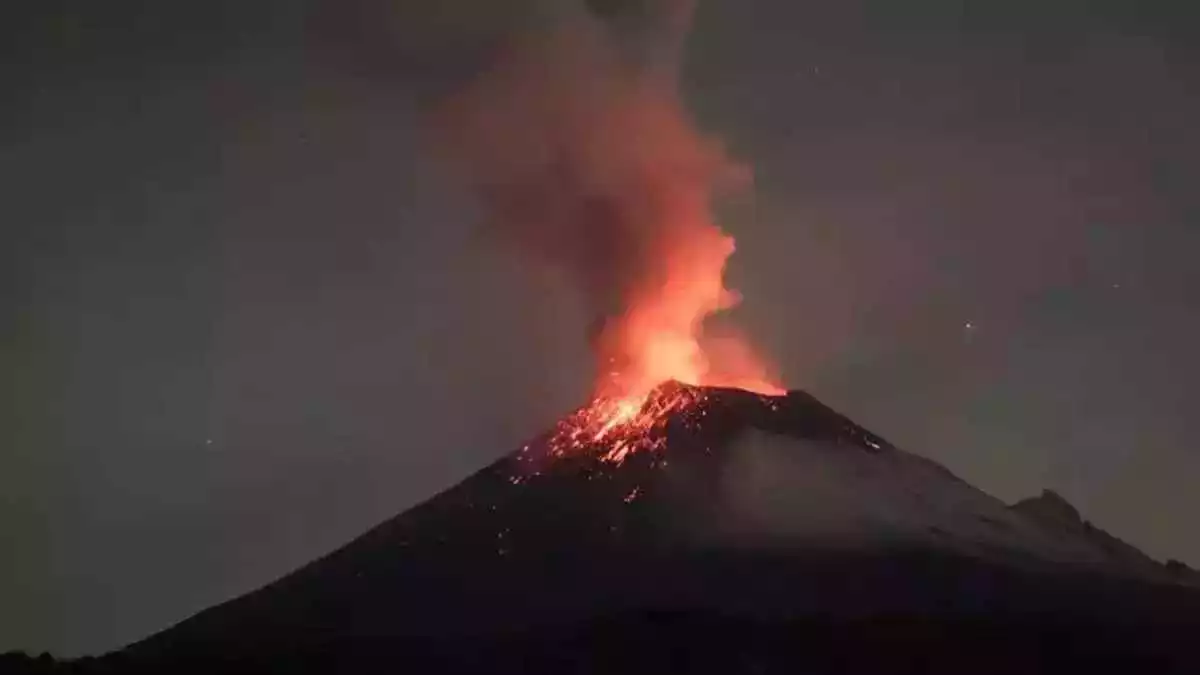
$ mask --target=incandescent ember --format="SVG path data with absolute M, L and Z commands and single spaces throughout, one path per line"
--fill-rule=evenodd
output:
M 551 454 L 561 456 L 583 452 L 597 452 L 600 460 L 620 464 L 633 452 L 661 450 L 665 442 L 667 426 L 673 418 L 686 420 L 688 412 L 697 410 L 705 395 L 702 389 L 692 387 L 672 386 L 668 383 L 636 398 L 597 398 L 590 405 L 575 412 L 558 423 L 549 443 Z
M 725 314 L 741 302 L 740 294 L 725 284 L 725 268 L 737 245 L 716 220 L 715 204 L 752 186 L 751 169 L 729 155 L 720 139 L 699 128 L 680 92 L 678 70 L 692 9 L 690 1 L 656 0 L 645 7 L 653 49 L 635 50 L 602 15 L 566 18 L 534 34 L 518 36 L 498 50 L 491 64 L 436 108 L 442 146 L 482 205 L 486 232 L 536 263 L 544 265 L 573 287 L 586 314 L 598 317 L 588 332 L 599 367 L 589 406 L 560 422 L 553 446 L 558 454 L 598 447 L 604 460 L 619 463 L 631 453 L 655 448 L 667 419 L 696 405 L 695 387 L 724 387 L 771 395 L 784 393 L 770 363 Z M 664 386 L 673 382 L 694 388 Z

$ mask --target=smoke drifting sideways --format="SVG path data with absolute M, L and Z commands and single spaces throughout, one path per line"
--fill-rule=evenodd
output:
M 590 337 L 599 362 L 598 394 L 637 398 L 665 380 L 778 392 L 761 360 L 731 326 L 705 335 L 705 318 L 738 304 L 739 296 L 723 286 L 723 270 L 735 244 L 713 221 L 713 200 L 750 186 L 750 171 L 729 158 L 718 140 L 699 132 L 684 107 L 677 86 L 681 49 L 692 11 L 691 3 L 669 0 L 638 7 L 631 20 L 629 11 L 560 13 L 550 24 L 508 41 L 484 71 L 435 106 L 435 141 L 483 204 L 488 235 L 534 262 L 554 268 L 575 287 L 595 319 Z

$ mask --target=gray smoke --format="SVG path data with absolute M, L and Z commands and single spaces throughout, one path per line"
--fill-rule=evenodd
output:
M 484 72 L 439 103 L 434 116 L 438 143 L 484 207 L 488 234 L 536 263 L 560 271 L 596 317 L 595 332 L 626 308 L 634 289 L 665 283 L 664 252 L 682 241 L 704 241 L 719 233 L 708 217 L 709 200 L 716 189 L 742 183 L 746 173 L 727 159 L 717 143 L 696 131 L 677 94 L 676 75 L 691 11 L 690 2 L 589 2 L 589 11 L 557 11 L 503 44 Z

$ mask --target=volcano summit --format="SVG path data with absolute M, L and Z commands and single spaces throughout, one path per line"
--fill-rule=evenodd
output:
M 964 483 L 935 462 L 906 453 L 798 390 L 779 396 L 669 383 L 651 395 L 657 401 L 683 401 L 637 432 L 639 450 L 615 457 L 611 449 L 628 435 L 561 443 L 579 423 L 573 418 L 434 498 L 378 526 L 340 549 L 257 591 L 216 607 L 113 654 L 67 665 L 83 672 L 526 672 L 817 672 L 867 669 L 871 672 L 1035 672 L 1044 668 L 1123 665 L 1146 672 L 1184 671 L 1192 663 L 1188 640 L 1200 626 L 1200 596 L 1187 572 L 1167 568 L 1084 522 L 1052 492 L 1012 508 Z

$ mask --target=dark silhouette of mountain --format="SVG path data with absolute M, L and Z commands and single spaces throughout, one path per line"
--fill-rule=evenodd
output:
M 1059 494 L 1051 490 L 1046 490 L 1039 496 L 1025 499 L 1014 504 L 1011 508 L 1048 529 L 1063 536 L 1085 540 L 1094 547 L 1102 550 L 1113 563 L 1123 565 L 1131 570 L 1153 575 L 1167 573 L 1167 567 L 1154 560 L 1135 547 L 1100 529 L 1084 519 L 1075 507 Z
M 1091 666 L 1140 672 L 1200 672 L 1190 644 L 1200 632 L 1200 593 L 1179 582 L 1180 575 L 1084 522 L 1075 509 L 1052 492 L 1010 507 L 968 485 L 935 462 L 904 452 L 800 391 L 770 398 L 738 390 L 681 388 L 698 401 L 653 432 L 661 447 L 614 465 L 585 450 L 558 456 L 548 450 L 553 431 L 434 498 L 380 525 L 338 550 L 257 591 L 200 613 L 163 632 L 105 657 L 60 665 L 75 672 L 315 673 L 436 672 L 514 673 L 747 672 L 1058 672 Z

